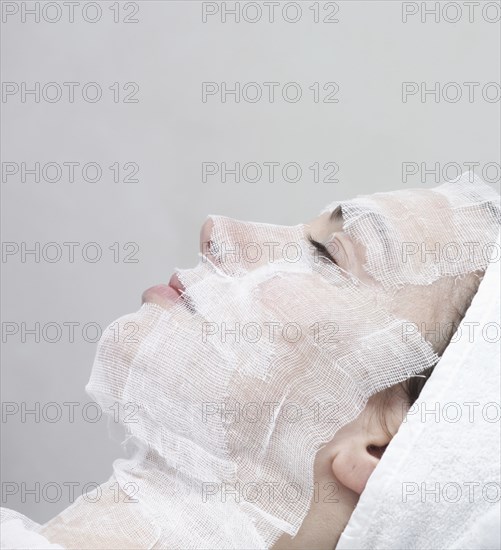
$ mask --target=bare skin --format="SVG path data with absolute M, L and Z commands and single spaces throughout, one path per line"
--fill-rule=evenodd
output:
M 408 408 L 405 393 L 398 387 L 383 412 L 386 426 L 386 431 L 380 419 L 376 395 L 370 399 L 362 413 L 353 421 L 339 430 L 331 441 L 317 453 L 314 469 L 314 479 L 319 491 L 312 498 L 309 511 L 297 535 L 293 538 L 286 534 L 282 535 L 272 548 L 276 550 L 297 550 L 307 548 L 313 550 L 334 549 L 346 525 L 369 478 L 375 469 L 386 448 L 402 422 Z

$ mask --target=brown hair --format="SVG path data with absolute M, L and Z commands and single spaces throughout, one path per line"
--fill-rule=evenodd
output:
M 389 387 L 378 394 L 377 405 L 377 413 L 379 417 L 379 420 L 388 437 L 393 437 L 393 434 L 389 430 L 386 421 L 385 410 L 395 391 L 400 387 L 404 392 L 407 398 L 407 403 L 410 408 L 418 398 L 424 386 L 430 377 L 435 367 L 434 366 L 422 371 L 418 376 L 413 376 L 397 385 Z
M 407 396 L 409 406 L 412 406 L 418 398 L 424 386 L 434 370 L 435 366 L 429 368 L 424 371 L 418 376 L 414 376 L 402 383 L 402 385 Z

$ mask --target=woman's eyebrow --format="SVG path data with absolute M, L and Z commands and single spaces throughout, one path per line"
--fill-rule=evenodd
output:
M 342 209 L 340 205 L 338 205 L 331 213 L 329 218 L 329 222 L 343 222 L 343 216 Z

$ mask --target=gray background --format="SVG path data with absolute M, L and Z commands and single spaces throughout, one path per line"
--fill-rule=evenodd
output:
M 104 170 L 100 182 L 85 182 L 77 171 L 76 182 L 35 183 L 30 175 L 24 184 L 17 174 L 2 182 L 2 241 L 19 244 L 79 242 L 74 262 L 69 262 L 66 247 L 59 262 L 9 256 L 2 264 L 2 327 L 54 323 L 78 322 L 73 343 L 65 330 L 55 344 L 19 334 L 7 337 L 2 346 L 2 401 L 32 408 L 53 402 L 62 407 L 63 415 L 57 423 L 18 414 L 2 419 L 2 482 L 18 484 L 19 494 L 3 498 L 1 505 L 17 509 L 38 521 L 45 521 L 69 504 L 66 482 L 76 482 L 76 496 L 86 483 L 103 482 L 111 473 L 111 461 L 122 453 L 119 444 L 109 439 L 105 420 L 93 423 L 82 417 L 82 407 L 91 400 L 84 392 L 95 350 L 94 331 L 82 335 L 82 325 L 95 322 L 102 328 L 121 315 L 139 308 L 142 289 L 168 280 L 175 267 L 190 267 L 196 263 L 200 225 L 208 213 L 281 224 L 307 222 L 330 201 L 366 192 L 435 185 L 434 175 L 419 173 L 402 181 L 402 162 L 436 164 L 479 162 L 478 175 L 490 163 L 500 163 L 500 104 L 483 99 L 481 85 L 500 80 L 500 29 L 482 16 L 482 1 L 470 23 L 464 2 L 455 3 L 464 11 L 458 22 L 449 22 L 455 15 L 451 8 L 437 23 L 431 15 L 422 23 L 420 12 L 403 24 L 401 1 L 339 1 L 338 23 L 313 23 L 312 1 L 301 2 L 302 18 L 296 23 L 285 22 L 278 7 L 275 23 L 269 23 L 266 11 L 257 23 L 222 21 L 220 14 L 203 23 L 201 1 L 139 1 L 136 24 L 113 23 L 112 2 L 100 2 L 103 17 L 93 25 L 82 18 L 83 1 L 75 9 L 75 23 L 68 23 L 67 14 L 58 23 L 22 21 L 19 12 L 2 23 L 1 75 L 4 82 L 99 82 L 104 91 L 101 102 L 87 103 L 78 91 L 74 102 L 20 101 L 19 93 L 2 102 L 2 163 L 98 162 Z M 203 104 L 201 90 L 203 82 L 299 82 L 304 93 L 301 101 L 222 102 L 214 97 Z M 213 177 L 203 183 L 201 163 L 299 162 L 304 172 L 296 184 L 277 176 L 276 181 L 240 182 Z M 402 103 L 402 81 L 421 83 L 480 82 L 473 101 L 421 101 L 417 95 Z M 109 85 L 134 81 L 139 85 L 138 103 L 113 103 Z M 334 81 L 339 84 L 338 103 L 314 103 L 309 85 Z M 108 167 L 115 162 L 139 164 L 138 183 L 114 182 Z M 339 164 L 338 182 L 315 182 L 308 167 L 315 162 Z M 82 245 L 94 241 L 102 247 L 103 259 L 93 264 L 81 258 Z M 59 484 L 64 493 L 51 504 L 43 493 L 44 484 Z M 124 243 L 138 243 L 137 263 L 124 263 Z M 40 502 L 31 494 L 21 495 L 22 483 L 30 490 L 40 483 Z M 64 402 L 77 402 L 75 421 L 70 422 Z M 122 250 L 118 264 L 108 247 L 117 241 Z M 486 172 L 499 191 L 499 171 Z M 133 10 L 121 1 L 121 19 Z M 330 8 L 319 3 L 322 19 Z

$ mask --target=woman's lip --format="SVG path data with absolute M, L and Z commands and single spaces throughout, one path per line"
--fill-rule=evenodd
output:
M 142 303 L 155 303 L 163 307 L 165 307 L 176 301 L 181 297 L 185 290 L 183 285 L 178 278 L 177 274 L 173 274 L 168 284 L 162 284 L 156 285 L 144 291 L 142 295 Z
M 172 286 L 164 284 L 160 284 L 152 287 L 144 291 L 142 295 L 142 303 L 155 303 L 163 307 L 168 304 L 177 301 L 180 297 L 180 292 Z
M 183 294 L 185 290 L 184 286 L 179 279 L 176 273 L 174 273 L 171 277 L 168 285 L 178 292 L 179 296 Z

